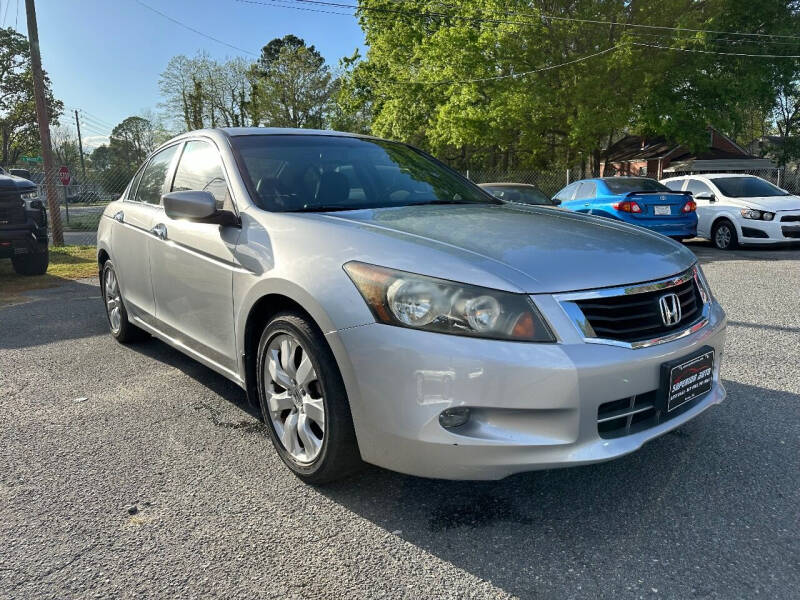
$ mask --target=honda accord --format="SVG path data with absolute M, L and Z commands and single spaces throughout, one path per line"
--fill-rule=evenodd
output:
M 408 145 L 370 137 L 323 131 L 241 128 L 196 131 L 180 135 L 157 149 L 139 169 L 120 199 L 106 207 L 98 231 L 98 257 L 102 291 L 111 334 L 123 344 L 153 335 L 240 385 L 261 412 L 276 451 L 289 469 L 308 483 L 322 483 L 349 474 L 364 461 L 408 474 L 447 479 L 496 479 L 521 471 L 595 463 L 624 455 L 692 419 L 726 397 L 719 376 L 727 320 L 692 253 L 667 237 L 623 222 L 541 206 L 503 203 L 429 155 Z

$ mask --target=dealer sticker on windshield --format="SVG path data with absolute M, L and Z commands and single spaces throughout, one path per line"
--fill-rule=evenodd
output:
M 674 362 L 663 365 L 663 369 L 667 375 L 666 382 L 666 388 L 664 396 L 666 400 L 666 411 L 669 412 L 690 401 L 709 392 L 713 386 L 714 348 L 704 347 L 701 352 L 679 363 Z
M 654 205 L 654 214 L 663 216 L 664 215 L 671 215 L 671 207 L 668 205 Z

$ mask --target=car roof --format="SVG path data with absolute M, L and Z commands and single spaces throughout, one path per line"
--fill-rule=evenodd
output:
M 349 137 L 378 139 L 372 136 L 329 130 L 293 128 L 259 127 L 231 127 L 217 129 L 230 136 L 274 135 L 299 135 L 322 136 Z

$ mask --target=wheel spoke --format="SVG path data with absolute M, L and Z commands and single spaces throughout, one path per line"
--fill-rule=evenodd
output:
M 278 353 L 277 349 L 271 349 L 269 353 L 268 364 L 268 371 L 273 382 L 285 389 L 289 389 L 292 385 L 290 376 L 285 371 L 281 364 L 283 361 L 279 359 Z
M 317 455 L 321 445 L 321 440 L 319 440 L 309 426 L 309 421 L 305 414 L 300 414 L 298 420 L 297 429 L 298 435 L 303 444 L 307 459 L 311 459 Z
M 303 389 L 308 390 L 308 385 L 316 379 L 316 374 L 310 359 L 306 353 L 303 353 L 302 359 L 296 371 L 295 380 L 296 378 L 297 385 Z
M 313 399 L 308 397 L 304 399 L 303 406 L 304 411 L 308 418 L 313 421 L 324 431 L 325 427 L 325 415 L 323 399 Z
M 286 449 L 291 455 L 296 456 L 300 451 L 298 440 L 298 412 L 291 412 L 283 423 L 283 433 L 281 437 L 281 441 Z
M 290 378 L 296 373 L 296 369 L 294 365 L 294 354 L 297 347 L 297 343 L 293 338 L 286 336 L 281 340 L 280 351 L 281 365 L 284 370 L 289 376 Z
M 294 406 L 290 393 L 287 391 L 279 393 L 271 394 L 268 401 L 270 410 L 273 414 L 278 414 L 284 410 L 293 408 Z

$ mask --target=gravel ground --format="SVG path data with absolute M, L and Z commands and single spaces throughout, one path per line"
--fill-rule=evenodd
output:
M 727 402 L 630 456 L 604 465 L 518 475 L 499 482 L 451 482 L 424 480 L 368 467 L 359 477 L 320 489 L 309 488 L 290 476 L 276 457 L 262 427 L 236 386 L 156 340 L 125 348 L 108 336 L 96 282 L 85 281 L 35 293 L 35 301 L 0 311 L 0 598 L 191 597 L 258 598 L 504 598 L 508 597 L 609 598 L 796 598 L 800 584 L 800 424 L 800 250 L 718 252 L 703 243 L 691 243 L 731 321 L 723 374 L 729 395 Z

